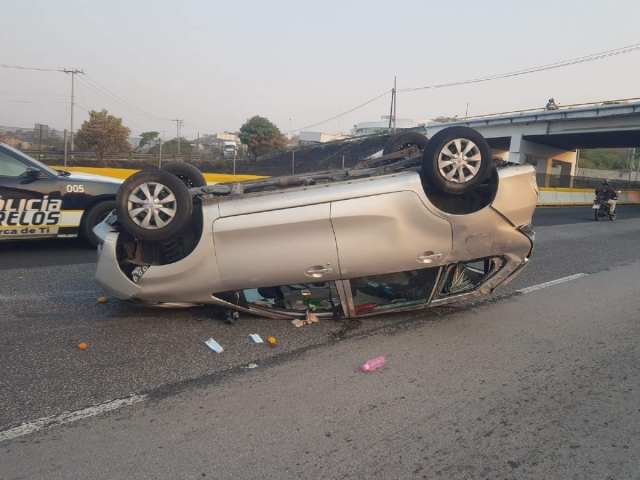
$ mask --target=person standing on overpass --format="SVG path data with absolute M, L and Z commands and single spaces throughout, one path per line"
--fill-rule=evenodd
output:
M 559 108 L 557 104 L 555 102 L 554 98 L 550 98 L 547 103 L 545 109 L 548 110 L 556 110 Z

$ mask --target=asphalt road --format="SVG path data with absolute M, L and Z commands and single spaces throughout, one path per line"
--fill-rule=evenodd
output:
M 0 443 L 0 478 L 197 478 L 291 478 L 295 477 L 412 478 L 482 478 L 608 478 L 629 478 L 630 453 L 638 447 L 621 415 L 629 407 L 629 422 L 637 421 L 623 391 L 613 386 L 619 372 L 637 390 L 633 320 L 639 288 L 637 266 L 623 267 L 639 260 L 640 208 L 623 206 L 616 222 L 594 222 L 588 209 L 541 209 L 536 212 L 538 239 L 532 264 L 499 297 L 480 303 L 346 323 L 326 322 L 296 330 L 288 322 L 247 317 L 231 327 L 213 318 L 207 309 L 163 310 L 136 307 L 111 299 L 106 305 L 94 302 L 100 291 L 92 282 L 94 251 L 82 262 L 70 245 L 47 247 L 48 256 L 34 247 L 13 246 L 13 255 L 0 245 L 0 329 L 0 431 L 37 419 L 136 394 L 149 395 L 144 403 L 107 415 Z M 608 445 L 568 447 L 572 431 L 586 435 L 583 419 L 597 422 L 604 406 L 580 401 L 586 384 L 608 385 L 614 408 L 603 423 L 589 424 L 596 438 L 615 436 L 619 451 Z M 587 273 L 591 276 L 528 295 L 509 296 L 514 290 L 578 273 Z M 390 358 L 390 366 L 377 376 L 364 377 L 354 369 L 362 360 L 381 353 Z M 595 342 L 599 334 L 616 355 L 603 368 Z M 278 337 L 277 347 L 252 344 L 249 333 Z M 226 347 L 224 353 L 216 356 L 203 345 L 212 336 Z M 42 259 L 43 269 L 17 253 L 23 248 Z M 566 475 L 554 475 L 553 465 L 566 465 Z M 559 413 L 580 407 L 564 422 Z M 417 450 L 421 442 L 429 446 L 419 460 Z M 567 351 L 578 364 L 570 373 Z M 75 348 L 80 340 L 90 344 L 85 352 Z M 578 467 L 583 462 L 594 461 L 598 466 Z M 258 369 L 246 370 L 249 363 L 258 363 Z M 583 331 L 585 314 L 591 330 Z

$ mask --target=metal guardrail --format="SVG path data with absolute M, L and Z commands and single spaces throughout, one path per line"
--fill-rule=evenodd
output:
M 601 188 L 603 180 L 608 179 L 615 190 L 640 190 L 640 181 L 631 181 L 621 178 L 617 179 L 613 179 L 606 177 L 599 178 L 564 175 L 537 173 L 535 178 L 539 187 L 560 188 L 575 188 L 592 189 Z

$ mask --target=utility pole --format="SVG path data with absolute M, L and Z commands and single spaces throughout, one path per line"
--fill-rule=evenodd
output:
M 64 167 L 67 167 L 67 147 L 68 149 L 67 140 L 68 133 L 67 129 L 64 129 Z
M 388 128 L 391 131 L 393 115 L 393 111 L 395 96 L 395 87 L 392 90 L 391 103 L 390 107 L 389 124 Z M 395 81 L 394 84 L 395 85 Z
M 394 75 L 393 101 L 393 130 L 394 134 L 396 132 L 397 112 L 397 91 L 396 78 Z
M 74 152 L 74 92 L 75 74 L 84 74 L 83 70 L 73 69 L 63 69 L 62 71 L 68 74 L 71 74 L 71 100 L 70 123 L 70 141 L 71 151 Z
M 180 129 L 183 124 L 183 120 L 179 119 L 173 119 L 171 120 L 176 122 L 177 136 L 177 153 L 179 156 L 180 152 Z

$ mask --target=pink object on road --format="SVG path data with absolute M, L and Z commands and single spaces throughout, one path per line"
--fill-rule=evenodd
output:
M 373 359 L 369 360 L 364 364 L 361 366 L 362 371 L 367 372 L 373 371 L 386 365 L 386 359 L 382 356 L 380 356 Z

